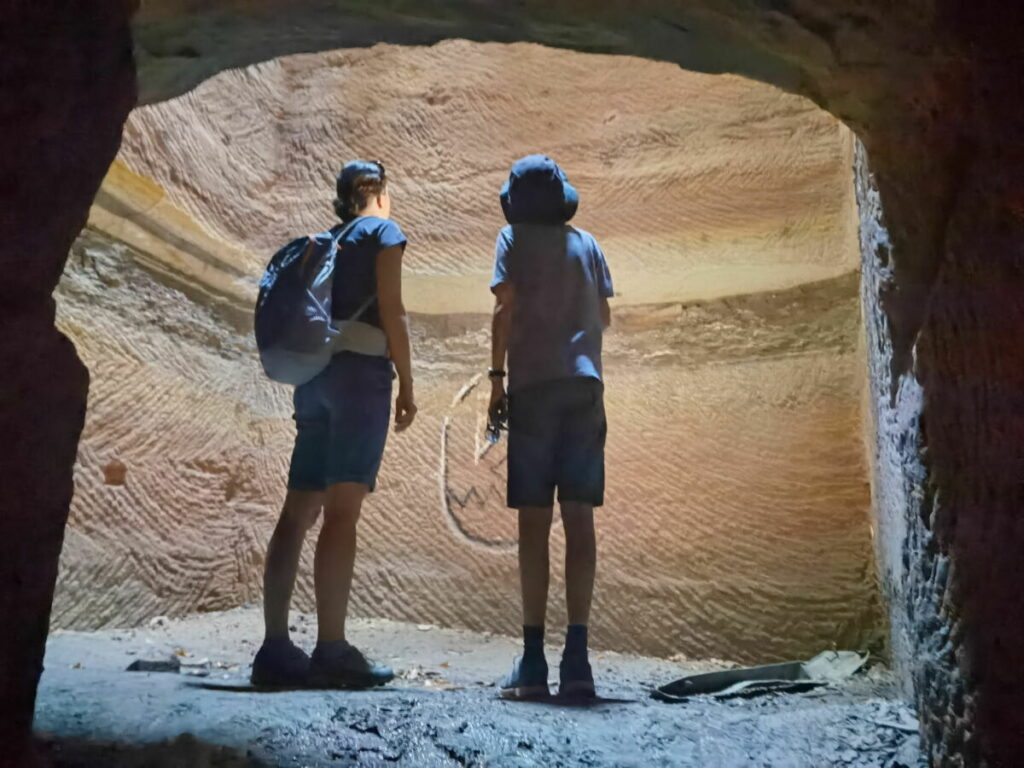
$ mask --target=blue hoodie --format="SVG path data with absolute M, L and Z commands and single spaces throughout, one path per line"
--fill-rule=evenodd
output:
M 613 287 L 605 257 L 592 235 L 567 224 L 576 211 L 580 198 L 554 160 L 542 155 L 530 155 L 516 162 L 500 194 L 502 209 L 510 225 L 502 229 L 497 240 L 492 290 L 506 282 L 516 287 L 516 308 L 513 314 L 508 350 L 509 392 L 534 384 L 580 376 L 602 379 L 600 299 L 613 296 Z

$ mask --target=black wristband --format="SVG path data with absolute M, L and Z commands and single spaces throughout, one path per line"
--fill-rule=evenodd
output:
M 504 378 L 506 375 L 506 371 L 503 369 L 499 369 L 489 368 L 488 371 L 488 377 L 492 379 L 497 378 Z

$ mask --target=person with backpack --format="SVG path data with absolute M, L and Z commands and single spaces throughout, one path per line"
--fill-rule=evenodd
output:
M 566 540 L 565 571 L 568 628 L 560 668 L 559 695 L 594 697 L 595 689 L 586 644 L 596 565 L 596 548 L 593 509 L 603 504 L 606 425 L 603 397 L 601 349 L 603 330 L 610 325 L 609 298 L 613 296 L 612 282 L 603 252 L 591 234 L 568 225 L 578 206 L 578 195 L 556 163 L 544 155 L 532 155 L 515 162 L 499 197 L 508 226 L 501 230 L 497 240 L 492 292 L 496 295 L 492 327 L 491 395 L 489 413 L 491 439 L 508 418 L 507 505 L 518 510 L 520 576 L 522 597 L 524 650 L 498 688 L 505 699 L 549 695 L 544 637 L 549 578 L 549 538 L 556 488 Z
M 385 169 L 379 162 L 356 161 L 345 164 L 336 178 L 335 211 L 342 222 L 325 233 L 294 241 L 276 254 L 262 280 L 256 315 L 256 335 L 264 368 L 272 378 L 294 384 L 295 442 L 290 464 L 286 499 L 269 545 L 264 574 L 265 639 L 253 662 L 251 680 L 258 685 L 359 688 L 385 684 L 394 677 L 391 668 L 369 662 L 346 638 L 345 624 L 357 542 L 356 529 L 364 497 L 374 490 L 387 436 L 394 377 L 398 382 L 394 421 L 396 432 L 408 428 L 416 416 L 408 325 L 401 292 L 401 264 L 407 237 L 390 217 L 391 201 Z M 323 510 L 323 520 L 315 550 L 314 574 L 318 627 L 317 642 L 310 658 L 289 638 L 288 610 L 305 536 Z

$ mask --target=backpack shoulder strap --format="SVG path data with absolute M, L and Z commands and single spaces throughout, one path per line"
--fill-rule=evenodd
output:
M 358 320 L 366 311 L 377 297 L 375 293 L 365 300 L 361 306 L 357 310 L 349 319 L 350 322 Z
M 307 243 L 300 260 L 300 266 L 304 271 L 308 266 L 308 262 L 318 245 L 324 241 L 330 231 L 316 234 L 311 234 L 307 236 Z M 331 236 L 330 243 L 330 248 L 333 250 L 337 249 L 339 243 L 351 230 L 358 219 L 351 222 L 340 230 L 337 235 Z M 301 238 L 294 242 L 296 243 L 300 242 Z
M 307 245 L 300 260 L 300 266 L 303 270 L 307 267 L 308 261 L 316 246 L 316 235 L 309 235 Z
M 355 226 L 361 217 L 356 217 L 340 230 L 338 234 L 333 239 L 333 243 L 336 248 L 339 243 Z

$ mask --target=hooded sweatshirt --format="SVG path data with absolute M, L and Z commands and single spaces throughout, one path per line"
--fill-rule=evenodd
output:
M 502 229 L 497 239 L 492 290 L 506 282 L 516 287 L 516 303 L 511 322 L 508 357 L 510 392 L 540 383 L 577 377 L 602 378 L 601 350 L 602 342 L 601 299 L 613 296 L 612 280 L 603 252 L 591 234 L 567 224 L 578 206 L 578 195 L 554 160 L 535 154 L 517 161 L 501 193 L 502 207 L 509 225 Z

